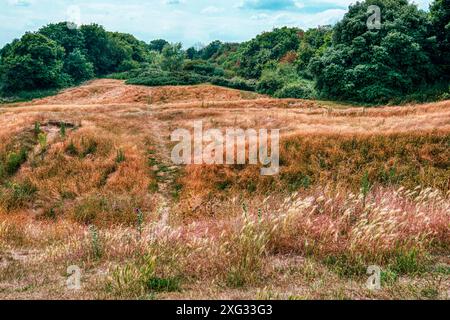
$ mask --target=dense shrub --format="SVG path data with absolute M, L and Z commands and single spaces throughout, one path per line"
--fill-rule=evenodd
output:
M 247 80 L 237 77 L 230 79 L 225 78 L 221 77 L 214 77 L 209 80 L 210 83 L 215 85 L 222 86 L 234 89 L 249 91 L 256 91 L 256 82 L 251 80 Z
M 140 69 L 114 75 L 111 77 L 118 79 L 127 79 L 127 84 L 154 86 L 177 85 L 193 85 L 205 83 L 210 83 L 216 85 L 227 87 L 240 90 L 255 91 L 256 87 L 255 81 L 245 80 L 237 77 L 230 79 L 222 77 L 211 77 L 189 71 L 175 72 L 171 72 L 154 69 L 148 69 L 144 70 Z
M 270 70 L 266 70 L 263 74 L 257 85 L 257 90 L 259 93 L 268 94 L 272 95 L 273 94 L 277 91 L 283 87 L 284 83 L 285 83 L 283 79 L 279 77 L 276 71 Z
M 313 88 L 311 83 L 304 81 L 305 82 L 292 83 L 285 86 L 279 90 L 275 93 L 275 97 L 280 98 L 286 98 L 307 99 L 311 99 L 315 97 L 315 92 Z
M 193 61 L 188 61 L 185 63 L 184 70 L 189 71 L 206 76 L 217 77 L 223 77 L 225 74 L 225 70 L 212 64 L 201 60 L 195 60 Z
M 208 78 L 194 73 L 188 72 L 173 72 L 153 70 L 148 70 L 140 75 L 131 79 L 127 80 L 127 84 L 141 85 L 154 86 L 177 85 L 193 85 L 207 82 Z

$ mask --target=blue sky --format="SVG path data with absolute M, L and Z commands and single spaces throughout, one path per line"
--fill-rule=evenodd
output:
M 182 42 L 185 47 L 198 43 L 208 43 L 216 39 L 224 41 L 245 41 L 264 31 L 281 26 L 297 26 L 305 29 L 319 25 L 332 24 L 342 18 L 349 4 L 356 0 L 199 0 L 55 0 L 0 0 L 0 47 L 16 38 L 20 37 L 25 31 L 35 31 L 45 24 L 70 20 L 74 21 L 78 20 L 84 24 L 95 22 L 104 25 L 107 30 L 125 32 L 133 34 L 141 40 L 148 41 L 158 38 L 163 38 L 173 42 Z M 427 9 L 431 0 L 415 0 L 421 8 Z

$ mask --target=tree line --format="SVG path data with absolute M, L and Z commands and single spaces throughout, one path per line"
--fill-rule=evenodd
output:
M 408 97 L 417 100 L 450 98 L 449 84 L 450 70 L 450 0 L 435 0 L 428 11 L 424 11 L 405 0 L 366 0 L 350 6 L 347 14 L 335 26 L 323 26 L 306 30 L 284 27 L 265 32 L 246 42 L 240 43 L 226 43 L 215 41 L 202 48 L 193 47 L 183 50 L 181 44 L 172 44 L 162 39 L 146 43 L 128 34 L 107 31 L 101 26 L 94 24 L 73 28 L 67 23 L 50 24 L 33 33 L 26 33 L 21 39 L 17 39 L 0 50 L 0 83 L 2 92 L 11 94 L 21 91 L 67 87 L 95 77 L 109 76 L 126 80 L 130 83 L 151 85 L 211 83 L 246 90 L 252 90 L 279 97 L 336 99 L 372 103 L 380 103 Z M 372 4 L 381 8 L 381 29 L 371 30 L 367 27 L 368 9 Z

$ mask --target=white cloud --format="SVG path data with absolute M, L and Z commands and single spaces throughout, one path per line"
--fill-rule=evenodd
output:
M 206 14 L 215 14 L 223 12 L 224 10 L 225 9 L 213 6 L 211 6 L 204 8 L 201 12 L 201 13 Z
M 264 31 L 268 31 L 275 27 L 286 25 L 299 27 L 305 29 L 338 21 L 345 13 L 345 7 L 353 0 L 278 0 L 283 4 L 293 3 L 293 8 L 288 10 L 282 9 L 280 3 L 275 4 L 274 0 L 266 1 L 263 7 L 268 8 L 270 4 L 278 6 L 278 10 L 244 9 L 238 8 L 245 0 L 216 0 L 212 2 L 204 0 L 145 0 L 70 0 L 0 0 L 0 47 L 16 38 L 20 37 L 27 31 L 35 31 L 45 24 L 63 21 L 67 20 L 67 8 L 72 5 L 80 6 L 82 23 L 100 23 L 108 30 L 130 33 L 147 42 L 157 38 L 163 38 L 173 42 L 182 42 L 186 47 L 199 42 L 207 43 L 213 40 L 232 41 L 245 41 Z M 425 9 L 432 0 L 416 0 Z M 246 0 L 255 3 L 262 0 Z

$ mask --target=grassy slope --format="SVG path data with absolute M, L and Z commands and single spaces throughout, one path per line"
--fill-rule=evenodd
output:
M 328 110 L 313 102 L 274 99 L 211 86 L 148 88 L 128 86 L 113 80 L 100 80 L 39 101 L 1 109 L 0 161 L 4 170 L 0 192 L 0 269 L 0 296 L 7 298 L 43 297 L 56 298 L 286 298 L 448 298 L 449 268 L 448 254 L 450 239 L 447 231 L 450 211 L 449 192 L 449 103 L 400 108 Z M 249 127 L 284 128 L 281 147 L 282 173 L 274 178 L 260 178 L 257 167 L 176 167 L 171 164 L 169 134 L 174 128 L 189 128 L 194 120 L 203 119 L 205 127 Z M 84 269 L 83 290 L 75 293 L 64 288 L 66 267 L 75 264 Z M 382 290 L 373 293 L 365 288 L 367 265 L 378 264 L 383 267 Z M 48 141 L 44 144 L 35 131 L 34 123 L 39 121 Z M 75 126 L 61 130 L 59 120 Z M 19 156 L 24 149 L 26 159 Z

